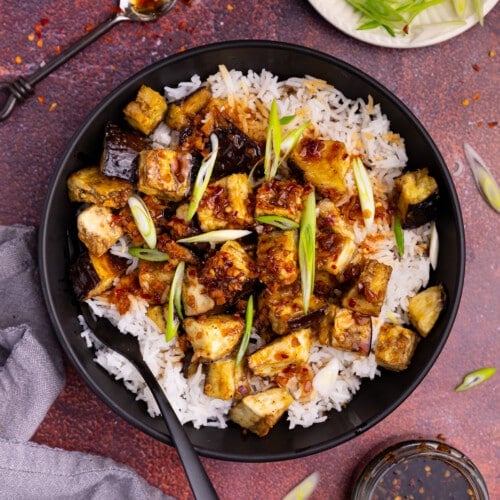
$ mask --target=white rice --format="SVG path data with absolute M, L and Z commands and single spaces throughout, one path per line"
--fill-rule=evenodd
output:
M 218 73 L 209 77 L 206 83 L 216 98 L 226 98 L 232 103 L 237 99 L 245 99 L 248 109 L 257 115 L 262 114 L 263 104 L 268 110 L 273 99 L 277 99 L 280 116 L 297 115 L 291 127 L 309 118 L 318 138 L 333 139 L 344 142 L 349 153 L 364 155 L 366 161 L 374 167 L 369 173 L 376 193 L 384 200 L 385 193 L 392 191 L 394 180 L 401 172 L 407 161 L 403 140 L 390 131 L 390 123 L 378 104 L 373 103 L 373 98 L 350 100 L 336 89 L 322 81 L 309 76 L 280 81 L 268 71 L 244 73 L 222 67 Z M 191 422 L 194 427 L 213 426 L 224 428 L 231 403 L 206 396 L 203 391 L 204 377 L 200 366 L 196 374 L 187 379 L 182 374 L 182 352 L 176 338 L 167 344 L 163 334 L 147 315 L 147 302 L 131 296 L 132 306 L 127 313 L 121 317 L 114 306 L 99 298 L 91 299 L 89 303 L 96 314 L 108 317 L 123 333 L 129 333 L 138 337 L 144 358 L 159 381 L 182 423 Z M 392 229 L 385 223 L 373 224 L 370 232 L 359 226 L 353 228 L 357 242 L 363 243 L 371 257 L 391 266 L 393 270 L 381 315 L 372 321 L 374 335 L 372 345 L 376 342 L 378 328 L 383 321 L 407 322 L 407 299 L 428 283 L 429 261 L 427 252 L 430 230 L 429 225 L 405 233 L 405 251 L 402 260 L 397 256 Z M 310 363 L 318 381 L 322 378 L 321 390 L 315 390 L 312 400 L 306 403 L 295 401 L 288 410 L 289 427 L 302 426 L 306 427 L 325 420 L 327 410 L 341 411 L 359 388 L 363 377 L 372 379 L 379 374 L 373 353 L 366 356 L 341 351 L 315 343 L 311 350 Z M 137 395 L 137 399 L 146 402 L 149 414 L 153 417 L 159 415 L 159 410 L 150 392 L 133 366 L 117 354 L 100 345 L 81 319 L 83 329 L 82 336 L 88 345 L 96 348 L 95 361 Z M 185 82 L 174 88 L 165 88 L 166 101 L 174 101 L 187 96 L 203 84 L 196 74 L 189 82 Z M 156 148 L 175 145 L 178 136 L 163 123 L 151 136 Z M 127 240 L 120 240 L 111 250 L 117 255 L 127 256 Z M 350 176 L 346 181 L 352 190 L 355 182 Z M 129 272 L 138 262 L 130 258 Z M 260 381 L 255 388 L 264 389 L 267 383 Z M 374 234 L 383 235 L 383 239 L 370 239 Z M 257 349 L 258 343 L 250 348 Z

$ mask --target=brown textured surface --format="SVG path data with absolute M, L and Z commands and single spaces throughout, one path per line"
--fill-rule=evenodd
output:
M 499 7 L 486 18 L 486 27 L 477 26 L 454 39 L 433 47 L 403 51 L 374 47 L 350 39 L 326 23 L 304 0 L 246 1 L 195 1 L 179 4 L 167 17 L 148 25 L 123 23 L 38 85 L 36 95 L 18 109 L 0 127 L 0 224 L 38 224 L 48 183 L 68 140 L 95 105 L 121 82 L 146 65 L 181 50 L 214 41 L 250 38 L 270 39 L 303 44 L 338 57 L 362 69 L 385 85 L 413 110 L 434 139 L 453 174 L 463 212 L 467 245 L 466 281 L 461 306 L 451 336 L 433 369 L 414 393 L 384 421 L 351 442 L 311 457 L 279 463 L 247 464 L 202 459 L 222 499 L 279 498 L 308 473 L 318 469 L 322 480 L 313 498 L 343 498 L 349 486 L 351 474 L 362 459 L 384 443 L 408 437 L 442 437 L 468 455 L 477 464 L 486 479 L 492 498 L 500 497 L 498 481 L 498 377 L 468 392 L 457 394 L 452 390 L 465 373 L 478 367 L 498 364 L 499 305 L 498 280 L 499 216 L 484 204 L 475 188 L 469 170 L 457 168 L 457 162 L 464 162 L 462 144 L 470 142 L 490 165 L 499 180 L 499 127 L 490 123 L 499 120 L 498 94 L 499 82 L 498 57 L 488 53 L 498 49 Z M 192 498 L 175 450 L 139 432 L 115 415 L 89 389 L 69 365 L 67 385 L 52 407 L 33 439 L 37 442 L 61 448 L 96 453 L 128 464 L 151 483 L 180 499 Z M 0 79 L 12 79 L 35 70 L 41 62 L 55 55 L 57 45 L 65 47 L 89 27 L 105 19 L 113 9 L 113 2 L 45 0 L 19 3 L 0 0 Z M 48 18 L 38 37 L 36 25 Z M 462 99 L 470 99 L 470 106 L 462 105 Z

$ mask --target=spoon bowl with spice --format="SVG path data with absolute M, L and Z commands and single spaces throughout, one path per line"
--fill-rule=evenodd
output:
M 18 77 L 14 82 L 4 81 L 0 83 L 0 121 L 6 119 L 12 112 L 16 104 L 22 102 L 34 94 L 34 86 L 56 69 L 108 31 L 117 24 L 124 21 L 145 22 L 154 21 L 171 10 L 177 0 L 119 0 L 116 12 L 109 18 L 81 38 L 46 64 L 40 67 L 30 75 Z

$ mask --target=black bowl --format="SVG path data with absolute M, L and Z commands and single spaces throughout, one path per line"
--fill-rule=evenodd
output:
M 47 306 L 60 343 L 80 374 L 98 396 L 123 418 L 151 436 L 170 444 L 170 439 L 163 420 L 149 418 L 144 403 L 135 401 L 134 396 L 93 361 L 93 355 L 81 338 L 77 316 L 79 312 L 68 278 L 67 234 L 75 226 L 75 207 L 68 201 L 66 180 L 73 171 L 99 161 L 104 126 L 107 121 L 120 117 L 125 104 L 133 99 L 140 85 L 145 83 L 158 90 L 190 79 L 194 73 L 203 78 L 217 71 L 219 63 L 242 71 L 267 69 L 280 77 L 311 75 L 327 80 L 350 98 L 373 96 L 391 121 L 391 129 L 405 137 L 410 166 L 427 166 L 438 182 L 441 195 L 441 206 L 437 226 L 440 237 L 441 249 L 437 271 L 431 275 L 431 283 L 444 283 L 447 295 L 447 305 L 432 333 L 420 343 L 409 368 L 402 373 L 386 372 L 372 381 L 364 380 L 360 390 L 342 413 L 333 410 L 325 422 L 308 428 L 289 430 L 284 419 L 264 438 L 243 434 L 239 427 L 231 425 L 225 430 L 209 428 L 197 430 L 187 424 L 188 434 L 198 452 L 205 456 L 221 459 L 252 462 L 291 459 L 325 450 L 351 439 L 378 423 L 406 399 L 427 374 L 445 344 L 457 312 L 463 284 L 465 255 L 464 232 L 458 199 L 448 170 L 435 144 L 413 114 L 391 93 L 367 75 L 340 60 L 307 48 L 269 41 L 238 41 L 220 43 L 194 49 L 168 58 L 144 69 L 113 91 L 88 117 L 70 142 L 52 179 L 42 218 L 39 241 L 41 278 Z

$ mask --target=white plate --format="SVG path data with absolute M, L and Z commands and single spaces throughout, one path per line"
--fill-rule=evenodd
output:
M 428 8 L 416 17 L 410 25 L 410 31 L 408 35 L 398 35 L 391 37 L 383 27 L 370 30 L 358 30 L 357 28 L 361 23 L 361 14 L 355 11 L 353 7 L 344 0 L 309 0 L 310 4 L 329 22 L 339 30 L 352 37 L 367 43 L 384 47 L 399 48 L 412 48 L 428 46 L 445 41 L 458 35 L 475 25 L 478 21 L 473 12 L 473 7 L 469 4 L 464 21 L 459 24 L 448 21 L 458 21 L 451 0 Z M 483 7 L 484 16 L 497 4 L 498 0 L 486 0 Z

